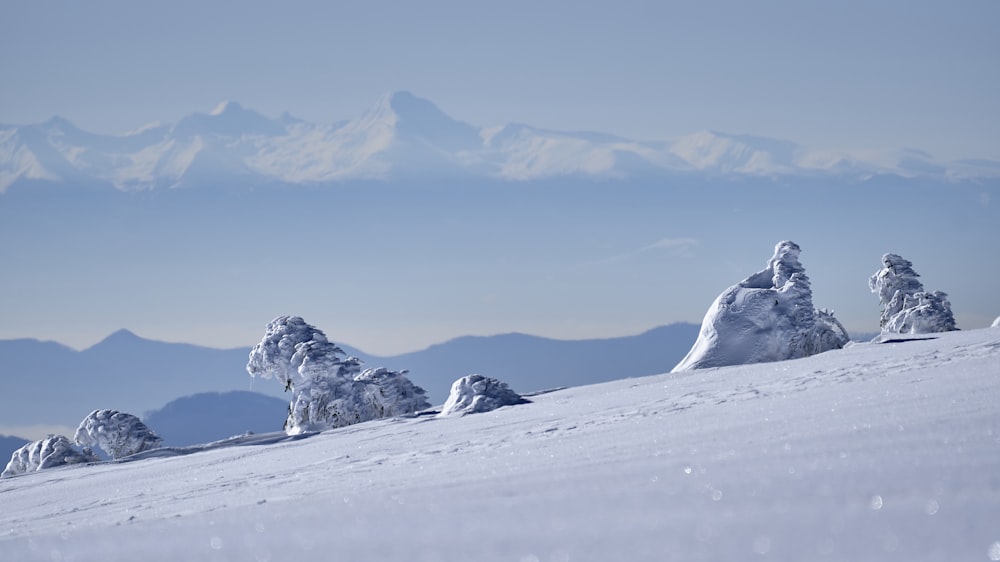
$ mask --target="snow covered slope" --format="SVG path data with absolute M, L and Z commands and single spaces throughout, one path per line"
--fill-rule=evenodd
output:
M 799 360 L 682 372 L 531 395 L 531 403 L 455 418 L 415 417 L 365 423 L 292 440 L 282 435 L 248 438 L 243 446 L 161 451 L 136 461 L 61 468 L 0 480 L 0 559 L 7 560 L 749 560 L 999 560 L 1000 549 L 1000 329 L 983 329 L 900 343 L 860 344 Z

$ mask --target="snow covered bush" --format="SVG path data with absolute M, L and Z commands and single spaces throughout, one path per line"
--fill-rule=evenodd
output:
M 270 322 L 261 341 L 251 350 L 247 367 L 249 375 L 278 379 L 293 395 L 284 429 L 290 434 L 334 428 L 379 418 L 409 414 L 430 406 L 426 399 L 424 390 L 410 382 L 405 376 L 405 371 L 399 372 L 386 369 L 369 369 L 361 372 L 361 361 L 354 357 L 342 357 L 345 352 L 328 340 L 322 331 L 306 323 L 300 316 L 280 316 Z
M 926 292 L 918 279 L 919 275 L 913 270 L 911 262 L 896 254 L 888 253 L 882 256 L 883 268 L 869 278 L 869 289 L 879 296 L 881 308 L 880 325 L 883 333 L 907 333 L 911 334 L 940 332 L 956 330 L 955 322 L 946 293 L 940 291 Z
M 507 384 L 497 379 L 476 374 L 472 374 L 458 379 L 453 383 L 449 396 L 438 416 L 462 415 L 472 413 L 479 413 L 494 410 L 503 406 L 520 404 L 528 401 L 509 388 Z
M 86 448 L 98 448 L 113 459 L 120 459 L 142 451 L 161 447 L 162 440 L 137 417 L 131 414 L 109 409 L 100 409 L 92 412 L 81 422 L 76 431 L 74 439 L 79 446 Z
M 810 282 L 798 258 L 802 249 L 792 241 L 782 241 L 776 245 L 773 257 L 769 260 L 765 269 L 726 289 L 713 303 L 704 318 L 698 338 L 689 352 L 673 371 L 783 360 L 803 357 L 842 347 L 850 340 L 846 331 L 830 310 L 814 310 Z
M 69 439 L 61 435 L 51 435 L 47 438 L 26 444 L 14 452 L 0 477 L 5 477 L 71 464 L 92 462 L 100 460 L 93 453 L 76 449 Z

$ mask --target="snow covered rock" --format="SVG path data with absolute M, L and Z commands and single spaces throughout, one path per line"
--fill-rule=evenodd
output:
M 452 385 L 449 397 L 445 403 L 439 416 L 462 415 L 466 414 L 487 412 L 503 406 L 521 404 L 527 401 L 507 386 L 507 384 L 497 379 L 476 374 L 472 374 L 456 380 Z
M 0 477 L 6 477 L 65 465 L 98 461 L 99 459 L 88 451 L 81 451 L 75 448 L 67 437 L 60 435 L 51 435 L 47 438 L 26 444 L 14 452 L 4 471 L 0 473 Z
M 285 425 L 286 432 L 291 434 L 328 429 L 380 418 L 409 414 L 430 406 L 425 397 L 425 391 L 408 380 L 404 373 L 383 369 L 371 369 L 361 372 L 361 361 L 354 357 L 341 357 L 345 353 L 328 339 L 322 331 L 306 323 L 301 317 L 281 316 L 268 323 L 264 338 L 251 350 L 247 367 L 249 375 L 278 379 L 293 395 Z
M 932 333 L 956 330 L 955 322 L 946 293 L 939 291 L 929 292 L 924 290 L 918 274 L 913 270 L 911 262 L 896 254 L 888 253 L 882 256 L 883 268 L 869 278 L 869 289 L 879 297 L 882 308 L 880 322 L 882 333 L 907 333 L 911 334 Z
M 783 360 L 803 357 L 842 347 L 850 340 L 846 331 L 830 311 L 813 309 L 810 282 L 798 258 L 801 248 L 792 241 L 782 241 L 776 245 L 774 255 L 769 261 L 766 268 L 724 291 L 713 303 L 704 318 L 698 338 L 686 357 L 674 368 L 674 372 L 695 369 Z
M 99 409 L 90 413 L 79 425 L 74 438 L 77 444 L 86 449 L 96 447 L 114 459 L 120 459 L 144 451 L 161 447 L 162 439 L 151 430 L 137 417 L 131 414 L 109 409 Z

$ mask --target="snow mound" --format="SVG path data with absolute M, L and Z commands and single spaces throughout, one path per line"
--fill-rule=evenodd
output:
M 929 292 L 924 290 L 922 283 L 916 279 L 920 276 L 913 270 L 911 262 L 896 254 L 888 253 L 882 256 L 883 268 L 869 278 L 869 289 L 879 297 L 882 308 L 880 323 L 883 333 L 912 334 L 933 333 L 957 330 L 947 293 L 939 291 Z
M 801 248 L 792 241 L 782 241 L 776 245 L 773 257 L 769 260 L 766 268 L 724 291 L 713 303 L 704 318 L 698 338 L 686 357 L 674 368 L 674 372 L 695 369 L 774 361 L 804 357 L 844 346 L 850 339 L 846 331 L 830 310 L 814 310 L 810 282 L 798 258 Z
M 1000 327 L 1000 316 L 998 316 L 993 322 L 991 325 L 992 328 L 996 328 Z
M 6 477 L 72 464 L 93 462 L 99 459 L 90 452 L 77 450 L 65 435 L 52 435 L 45 439 L 29 443 L 18 449 L 13 453 L 9 462 L 0 477 Z
M 97 447 L 113 459 L 120 459 L 144 451 L 160 447 L 163 441 L 136 416 L 115 410 L 99 409 L 92 412 L 82 421 L 76 431 L 75 440 L 78 445 L 87 448 Z
M 309 431 L 319 431 L 381 418 L 410 414 L 430 406 L 425 397 L 425 391 L 405 378 L 406 371 L 394 371 L 380 368 L 361 371 L 361 360 L 354 357 L 341 358 L 343 351 L 327 339 L 326 335 L 297 316 L 280 316 L 268 323 L 264 338 L 251 350 L 247 366 L 250 375 L 278 379 L 293 395 L 285 425 L 286 432 L 291 435 Z
M 477 374 L 473 374 L 461 378 L 455 381 L 451 388 L 450 394 L 441 411 L 439 417 L 487 412 L 505 406 L 529 402 L 509 388 L 507 384 L 497 379 Z

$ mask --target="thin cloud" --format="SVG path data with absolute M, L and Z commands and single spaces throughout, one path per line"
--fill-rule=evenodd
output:
M 627 252 L 605 258 L 591 263 L 594 265 L 604 265 L 622 262 L 650 252 L 666 252 L 671 255 L 684 258 L 693 258 L 695 255 L 695 250 L 700 244 L 699 240 L 692 238 L 662 238 L 662 239 L 637 249 Z

